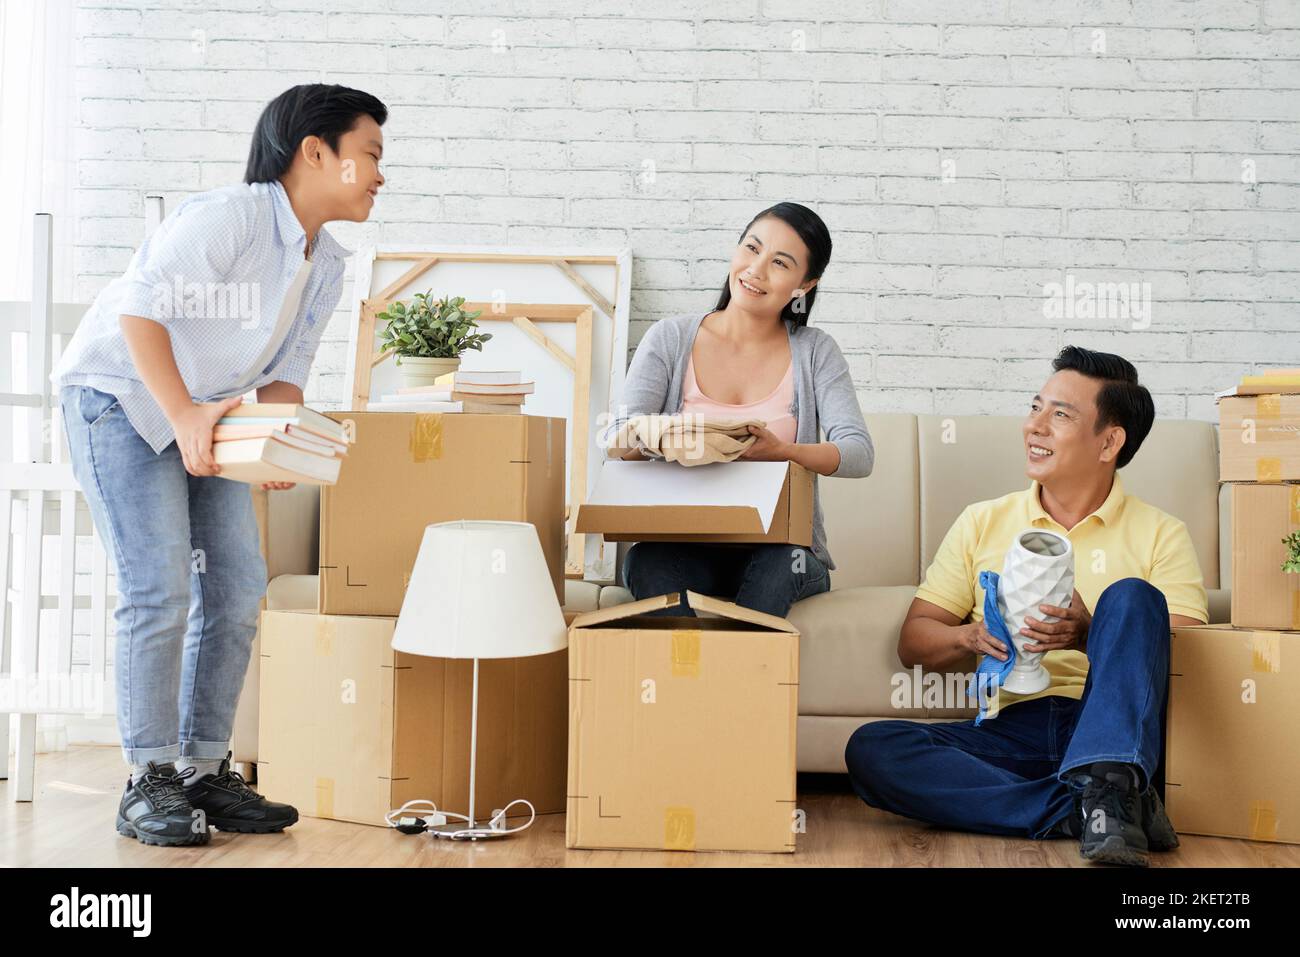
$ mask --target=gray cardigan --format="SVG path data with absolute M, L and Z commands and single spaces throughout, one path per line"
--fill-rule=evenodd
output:
M 794 397 L 790 411 L 797 420 L 796 443 L 813 445 L 821 441 L 821 433 L 839 448 L 841 462 L 834 476 L 856 478 L 871 474 L 875 452 L 859 406 L 848 365 L 833 337 L 821 329 L 785 321 L 794 369 Z M 649 328 L 638 345 L 628 370 L 622 400 L 600 443 L 603 449 L 626 419 L 639 414 L 675 414 L 681 411 L 684 378 L 696 335 L 705 315 L 692 313 L 660 320 Z M 831 570 L 836 567 L 827 550 L 817 479 L 814 472 L 812 552 Z M 800 409 L 810 410 L 812 414 L 800 415 Z

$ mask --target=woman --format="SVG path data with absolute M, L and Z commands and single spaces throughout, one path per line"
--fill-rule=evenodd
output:
M 117 571 L 115 678 L 118 724 L 130 776 L 119 807 L 116 830 L 150 845 L 206 844 L 209 824 L 224 830 L 274 832 L 297 821 L 295 808 L 265 801 L 229 768 L 228 744 L 267 579 L 248 485 L 222 479 L 212 454 L 213 425 L 252 389 L 260 402 L 299 403 L 321 335 L 341 295 L 346 253 L 321 226 L 329 220 L 366 221 L 383 178 L 378 169 L 387 110 L 377 98 L 345 87 L 317 84 L 291 88 L 268 105 L 256 124 L 244 184 L 201 193 L 182 202 L 137 251 L 124 275 L 107 286 L 87 312 L 54 373 L 76 478 Z
M 810 208 L 783 202 L 759 213 L 742 232 L 715 311 L 661 320 L 649 329 L 638 346 L 628 372 L 621 412 L 609 435 L 629 417 L 641 414 L 702 414 L 712 418 L 757 419 L 768 425 L 748 428 L 755 439 L 741 459 L 797 462 L 814 473 L 812 550 L 784 544 L 736 544 L 640 542 L 629 548 L 622 567 L 623 581 L 637 599 L 688 590 L 716 596 L 733 596 L 736 604 L 784 617 L 794 602 L 828 590 L 834 563 L 827 549 L 816 476 L 863 477 L 871 472 L 874 454 L 846 361 L 830 334 L 807 326 L 818 283 L 830 259 L 832 241 L 824 223 Z M 653 614 L 693 615 L 682 594 L 680 604 Z

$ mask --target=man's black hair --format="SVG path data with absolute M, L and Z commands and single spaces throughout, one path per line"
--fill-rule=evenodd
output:
M 1131 461 L 1151 429 L 1155 416 L 1154 402 L 1149 391 L 1139 383 L 1137 370 L 1132 363 L 1118 355 L 1094 351 L 1075 346 L 1065 346 L 1053 361 L 1053 371 L 1072 370 L 1102 382 L 1096 400 L 1098 413 L 1096 432 L 1112 425 L 1118 425 L 1125 430 L 1125 439 L 1116 461 L 1117 470 Z
M 290 88 L 271 101 L 262 112 L 255 128 L 245 175 L 245 183 L 271 182 L 277 180 L 287 172 L 303 139 L 314 134 L 336 152 L 342 135 L 353 129 L 359 116 L 369 114 L 381 127 L 387 119 L 387 107 L 371 94 L 338 85 L 306 84 Z

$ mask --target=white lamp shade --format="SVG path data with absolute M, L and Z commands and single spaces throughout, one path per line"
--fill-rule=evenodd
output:
M 453 658 L 514 658 L 552 653 L 567 647 L 567 630 L 549 569 L 533 524 L 495 521 L 458 521 L 427 525 L 391 642 L 394 650 L 423 656 Z

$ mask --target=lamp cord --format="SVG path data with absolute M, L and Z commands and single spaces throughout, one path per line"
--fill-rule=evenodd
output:
M 529 828 L 536 820 L 536 811 L 531 803 L 523 799 L 515 799 L 496 811 L 487 823 L 486 827 L 478 826 L 447 832 L 435 832 L 437 836 L 444 836 L 456 840 L 519 833 Z M 467 816 L 439 810 L 431 800 L 415 799 L 387 813 L 386 818 L 387 825 L 404 833 L 413 834 L 424 832 L 450 818 L 470 823 Z M 508 810 L 516 804 L 524 804 L 528 809 L 530 816 L 527 822 L 515 828 L 506 828 L 505 823 Z M 424 805 L 423 814 L 404 815 L 404 812 L 415 811 L 419 805 Z M 444 821 L 429 820 L 440 815 Z

